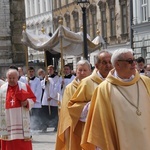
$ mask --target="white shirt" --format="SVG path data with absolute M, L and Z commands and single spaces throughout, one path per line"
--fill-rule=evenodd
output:
M 56 75 L 56 76 L 52 78 L 50 77 L 48 78 L 48 82 L 45 82 L 45 78 L 41 83 L 42 83 L 42 87 L 44 90 L 42 101 L 42 105 L 45 106 L 49 106 L 47 105 L 54 106 L 58 106 L 58 99 L 57 94 L 56 85 L 59 79 L 59 76 Z M 48 98 L 52 97 L 50 98 L 53 98 L 49 101 L 48 102 Z
M 24 83 L 27 84 L 27 80 L 26 76 L 20 76 L 19 81 Z
M 59 101 L 63 100 L 62 99 L 63 94 L 65 89 L 67 85 L 73 81 L 75 77 L 76 76 L 72 75 L 71 78 L 64 78 L 60 77 L 58 81 L 56 86 L 58 98 Z M 64 83 L 62 86 L 62 81 L 64 81 Z
M 33 93 L 35 94 L 36 98 L 36 103 L 34 104 L 33 108 L 41 108 L 41 103 L 42 89 L 41 82 L 39 78 L 35 77 L 34 80 L 31 80 L 29 81 L 29 85 Z

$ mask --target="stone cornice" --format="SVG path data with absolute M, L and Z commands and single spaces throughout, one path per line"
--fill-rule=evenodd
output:
M 76 4 L 75 0 L 74 2 L 72 2 L 68 4 L 55 9 L 53 9 L 53 12 L 57 11 L 70 6 L 74 4 Z
M 52 12 L 50 11 L 48 12 L 47 12 L 33 16 L 27 18 L 26 20 L 27 26 L 36 25 L 37 23 L 37 25 L 42 23 L 43 21 L 43 23 L 46 22 L 52 22 L 53 18 L 52 20 Z
M 150 27 L 149 29 L 150 25 L 150 22 L 144 22 L 146 23 L 135 24 L 137 25 L 132 25 L 132 29 L 137 32 L 141 32 L 150 31 Z

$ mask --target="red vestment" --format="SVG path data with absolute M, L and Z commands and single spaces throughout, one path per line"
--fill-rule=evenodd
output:
M 32 150 L 32 144 L 30 139 L 30 141 L 26 141 L 23 139 L 16 139 L 18 140 L 6 141 L 2 140 L 1 143 L 1 150 Z
M 28 85 L 25 85 L 27 89 L 27 91 L 23 90 L 24 89 L 19 89 L 18 83 L 16 86 L 10 86 L 8 85 L 5 104 L 5 109 L 8 110 L 14 109 L 22 107 L 21 105 L 21 101 L 23 101 L 27 99 L 32 99 L 33 102 L 35 102 L 36 98 L 35 96 Z M 1 150 L 32 150 L 32 143 L 30 139 L 26 140 L 19 137 L 19 138 L 7 140 L 3 139 L 2 138 L 0 143 Z M 9 130 L 13 130 L 15 131 L 9 133 L 18 133 L 16 132 L 23 134 L 23 129 L 18 128 L 14 128 L 14 130 L 13 127 Z M 29 100 L 27 106 L 28 108 L 29 106 Z M 16 119 L 16 127 L 18 123 Z M 18 118 L 14 116 L 13 118 L 15 119 Z M 10 124 L 11 126 L 11 121 Z M 18 115 L 20 115 L 19 113 Z

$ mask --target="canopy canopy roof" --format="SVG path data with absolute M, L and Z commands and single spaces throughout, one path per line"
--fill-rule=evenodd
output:
M 29 30 L 23 31 L 23 35 L 22 42 L 26 45 L 36 50 L 43 51 L 43 50 L 47 50 L 51 51 L 52 50 L 56 52 L 61 53 L 61 49 L 63 49 L 63 53 L 67 55 L 71 55 L 78 56 L 83 54 L 83 34 L 82 36 L 81 32 L 75 33 L 69 30 L 65 27 L 61 25 L 58 28 L 54 33 L 52 37 L 49 36 L 45 34 L 40 35 L 36 35 L 34 34 Z M 88 49 L 88 53 L 90 53 L 100 48 L 101 47 L 101 43 L 103 43 L 102 38 L 101 36 L 98 36 L 92 41 L 87 38 Z M 60 42 L 62 39 L 62 45 L 61 42 Z

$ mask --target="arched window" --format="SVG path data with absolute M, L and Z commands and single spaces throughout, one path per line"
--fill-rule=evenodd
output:
M 128 30 L 127 32 L 128 25 L 127 20 L 127 1 L 125 0 L 120 0 L 120 4 L 121 16 L 121 24 L 122 34 L 127 34 Z
M 148 20 L 148 5 L 147 0 L 141 0 L 141 13 L 142 17 L 141 15 L 142 21 L 143 22 L 144 22 Z
M 70 30 L 70 16 L 69 12 L 66 12 L 64 16 L 66 23 L 66 28 L 67 26 Z
M 115 12 L 115 0 L 107 0 L 108 5 L 109 7 L 109 11 L 110 25 L 110 38 L 111 40 L 115 40 L 116 38 L 116 27 Z
M 110 22 L 111 32 L 111 36 L 115 36 L 116 34 L 116 27 L 115 14 L 115 10 L 112 6 L 112 8 L 110 8 Z
M 95 4 L 91 4 L 89 7 L 90 11 L 91 11 L 92 21 L 92 30 L 93 38 L 96 37 L 97 24 L 97 20 L 96 15 L 97 9 L 95 8 L 97 8 Z
M 120 4 L 121 16 L 121 21 L 120 19 L 121 23 L 121 38 L 123 39 L 127 39 L 128 37 L 128 14 L 129 16 L 128 12 L 127 8 L 128 9 L 127 5 L 127 1 L 125 0 L 120 0 Z
M 101 15 L 101 30 L 102 36 L 104 39 L 106 43 L 107 41 L 107 24 L 106 11 L 106 2 L 104 2 L 100 1 L 98 4 L 100 9 Z
M 75 10 L 72 12 L 74 23 L 74 32 L 79 32 L 79 15 L 77 10 Z

